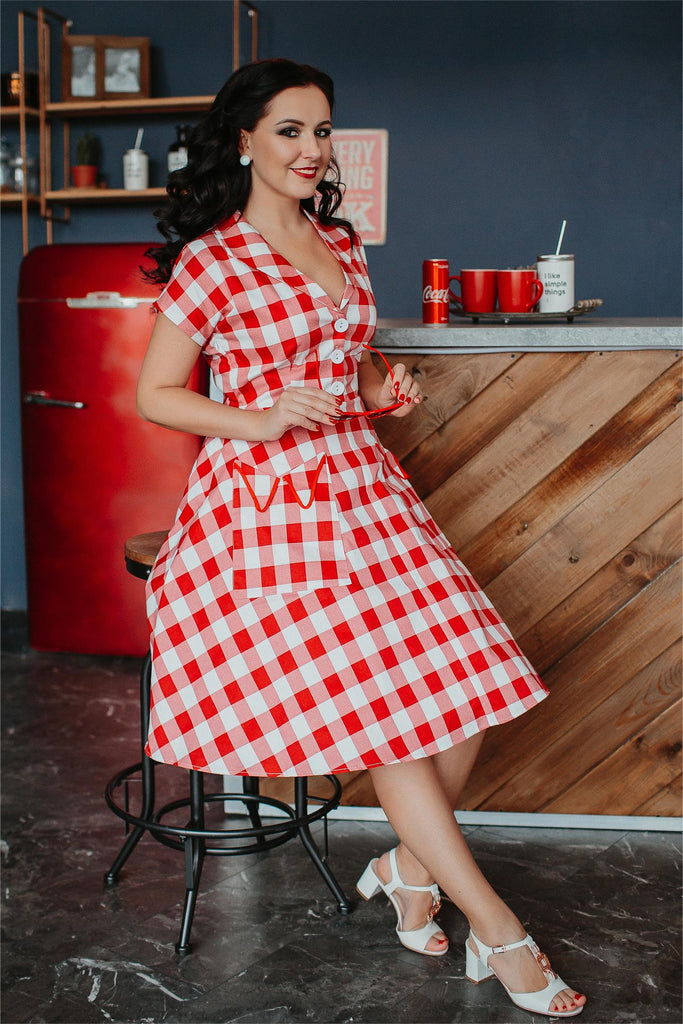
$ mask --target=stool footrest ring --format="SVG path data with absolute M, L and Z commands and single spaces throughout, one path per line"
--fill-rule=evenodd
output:
M 320 806 L 298 817 L 293 808 L 284 801 L 265 796 L 245 793 L 215 793 L 202 795 L 203 802 L 228 802 L 241 803 L 246 807 L 250 805 L 271 807 L 285 814 L 286 818 L 279 820 L 273 824 L 240 828 L 229 827 L 210 829 L 187 825 L 181 826 L 169 824 L 161 820 L 165 816 L 183 807 L 190 807 L 190 798 L 179 799 L 166 804 L 151 817 L 139 817 L 116 801 L 115 791 L 134 775 L 142 771 L 142 763 L 138 762 L 118 772 L 108 783 L 105 790 L 105 799 L 111 810 L 128 824 L 142 828 L 150 832 L 158 841 L 171 840 L 174 848 L 183 849 L 183 840 L 188 836 L 205 839 L 236 839 L 261 838 L 259 850 L 268 845 L 278 845 L 296 835 L 299 830 L 321 819 L 338 806 L 341 798 L 341 783 L 332 775 L 324 776 L 333 786 L 333 794 L 327 798 L 308 796 L 308 800 L 318 802 Z M 244 846 L 230 847 L 214 847 L 207 843 L 205 849 L 206 854 L 225 855 L 244 854 L 249 848 Z M 278 842 L 268 842 L 275 837 Z
M 259 794 L 259 778 L 244 776 L 242 793 L 204 793 L 204 773 L 189 769 L 189 798 L 175 799 L 155 811 L 155 762 L 144 754 L 149 724 L 151 673 L 151 654 L 148 650 L 140 674 L 141 740 L 142 760 L 123 769 L 110 779 L 105 789 L 105 799 L 110 809 L 126 823 L 127 836 L 104 879 L 106 886 L 116 885 L 121 870 L 145 833 L 149 832 L 159 843 L 184 853 L 185 871 L 185 902 L 176 953 L 183 956 L 191 952 L 190 935 L 205 855 L 226 856 L 261 852 L 298 836 L 316 869 L 334 896 L 340 914 L 348 913 L 352 907 L 327 862 L 327 815 L 341 802 L 341 784 L 332 774 L 323 777 L 332 786 L 332 796 L 322 797 L 308 794 L 308 781 L 306 777 L 294 778 L 294 805 Z M 241 804 L 251 822 L 250 827 L 206 828 L 205 816 L 206 806 L 218 801 Z M 137 773 L 141 784 L 141 802 L 139 814 L 130 811 L 129 783 Z M 320 852 L 310 829 L 311 824 L 322 819 L 325 831 L 324 855 Z M 261 806 L 275 810 L 283 816 L 268 826 L 262 823 L 259 811 Z M 166 818 L 189 808 L 184 824 L 171 824 Z M 147 535 L 133 540 L 147 542 Z

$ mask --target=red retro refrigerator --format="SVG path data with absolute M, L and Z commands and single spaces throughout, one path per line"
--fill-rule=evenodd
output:
M 22 260 L 19 287 L 19 313 L 23 464 L 30 644 L 37 649 L 102 654 L 141 655 L 149 644 L 144 609 L 144 583 L 125 572 L 124 543 L 128 536 L 170 528 L 201 439 L 142 421 L 135 409 L 136 381 L 154 320 L 152 304 L 160 289 L 146 282 L 139 268 L 146 263 L 144 243 L 55 245 L 36 248 Z M 196 389 L 205 387 L 199 366 L 190 385 Z

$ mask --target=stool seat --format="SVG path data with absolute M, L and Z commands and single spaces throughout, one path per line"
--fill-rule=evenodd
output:
M 151 651 L 147 651 L 141 670 L 140 685 L 141 760 L 118 772 L 106 785 L 105 798 L 109 808 L 126 824 L 126 838 L 109 871 L 104 874 L 108 887 L 117 883 L 121 869 L 145 833 L 164 845 L 183 852 L 185 864 L 185 901 L 176 952 L 183 957 L 191 952 L 190 934 L 205 855 L 234 856 L 263 852 L 296 837 L 300 839 L 311 860 L 337 901 L 338 910 L 344 914 L 352 908 L 328 864 L 327 815 L 340 804 L 342 786 L 333 774 L 322 777 L 332 786 L 332 796 L 317 796 L 308 793 L 308 779 L 304 776 L 294 778 L 294 805 L 260 794 L 258 777 L 242 777 L 242 793 L 233 791 L 205 794 L 203 772 L 171 766 L 172 772 L 186 771 L 189 779 L 189 796 L 155 809 L 155 767 L 160 767 L 145 752 L 150 715 L 150 698 L 152 667 Z M 148 578 L 168 531 L 155 531 L 128 538 L 124 548 L 126 569 L 133 575 L 144 580 Z M 228 825 L 218 828 L 205 828 L 205 806 L 216 802 L 240 804 L 251 825 L 241 828 Z M 324 853 L 322 857 L 310 830 L 310 824 L 321 820 L 324 826 Z M 131 812 L 129 794 L 132 782 L 139 783 L 141 809 L 138 814 Z M 283 818 L 265 826 L 260 817 L 261 806 L 280 813 Z M 190 813 L 185 823 L 165 820 L 176 812 Z M 246 846 L 243 840 L 253 840 Z
M 127 571 L 138 578 L 147 579 L 150 573 L 160 549 L 167 536 L 168 531 L 156 531 L 137 535 L 128 539 L 125 543 L 124 552 Z

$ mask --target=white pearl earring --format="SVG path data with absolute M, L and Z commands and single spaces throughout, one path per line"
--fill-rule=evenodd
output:
M 251 158 L 248 154 L 243 154 L 240 158 L 240 164 L 245 167 L 249 166 L 251 162 Z

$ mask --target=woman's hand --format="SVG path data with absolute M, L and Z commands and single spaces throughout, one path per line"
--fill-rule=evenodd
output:
M 422 401 L 422 392 L 418 383 L 407 370 L 404 364 L 398 363 L 393 368 L 393 376 L 388 373 L 383 382 L 377 398 L 377 407 L 382 408 L 400 401 L 402 405 L 389 414 L 396 417 L 405 417 L 417 405 Z
M 264 433 L 263 440 L 277 440 L 290 428 L 300 426 L 313 431 L 320 431 L 320 425 L 334 423 L 338 407 L 338 400 L 323 389 L 315 387 L 295 386 L 284 390 L 273 406 L 261 413 L 264 425 Z

